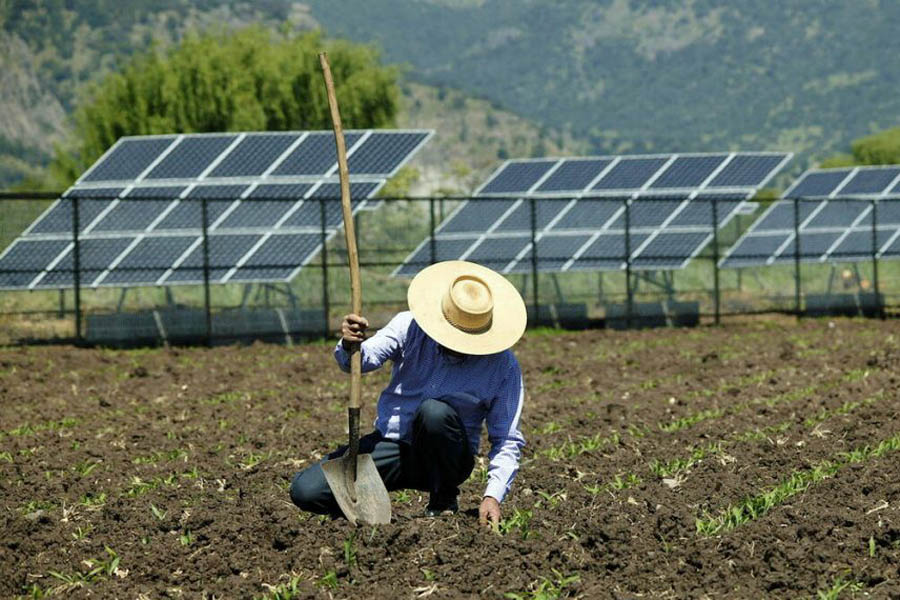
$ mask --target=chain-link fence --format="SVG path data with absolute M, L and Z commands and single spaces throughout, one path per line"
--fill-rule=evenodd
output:
M 535 198 L 388 198 L 354 202 L 365 313 L 376 327 L 406 306 L 406 288 L 411 274 L 433 262 L 463 257 L 506 273 L 525 298 L 531 324 L 573 327 L 625 327 L 714 322 L 735 315 L 768 313 L 884 316 L 898 305 L 897 263 L 900 201 L 831 199 L 831 218 L 821 210 L 822 200 L 782 200 L 780 220 L 760 229 L 762 206 L 752 214 L 741 214 L 742 203 L 728 197 L 682 198 L 603 198 L 567 199 Z M 349 275 L 338 198 L 257 198 L 243 201 L 225 196 L 166 198 L 151 194 L 119 200 L 97 191 L 57 202 L 52 194 L 0 198 L 0 344 L 61 340 L 101 344 L 208 343 L 258 339 L 284 341 L 332 335 L 349 306 Z M 485 221 L 454 229 L 452 216 L 463 203 L 485 203 Z

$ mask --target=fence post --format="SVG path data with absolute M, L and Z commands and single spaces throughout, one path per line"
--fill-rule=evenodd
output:
M 76 343 L 82 343 L 81 289 L 80 282 L 80 272 L 81 268 L 80 259 L 80 208 L 78 195 L 72 198 L 73 206 L 73 237 L 74 245 L 73 250 L 74 254 L 73 259 L 73 275 L 74 297 L 75 325 Z
M 794 234 L 795 238 L 794 242 L 795 248 L 794 252 L 795 274 L 795 317 L 801 318 L 801 281 L 800 258 L 801 254 L 800 241 L 800 234 L 799 229 L 800 225 L 799 218 L 800 213 L 799 208 L 799 198 L 794 198 Z
M 878 199 L 872 199 L 872 228 L 871 232 L 872 240 L 872 255 L 873 277 L 873 287 L 874 297 L 876 311 L 880 319 L 885 319 L 885 310 L 880 298 L 879 273 L 879 263 L 877 254 L 878 250 L 877 231 Z
M 536 229 L 537 225 L 536 208 L 536 199 L 533 197 L 529 199 L 530 208 L 531 251 L 532 250 L 531 262 L 532 284 L 532 299 L 535 323 L 539 323 L 539 295 L 538 272 L 538 258 L 536 244 Z
M 432 196 L 429 200 L 429 216 L 430 220 L 429 222 L 430 234 L 429 238 L 430 250 L 430 259 L 429 264 L 435 264 L 436 260 L 436 246 L 435 231 L 436 227 L 435 214 L 435 200 Z
M 624 243 L 625 247 L 624 251 L 625 255 L 626 279 L 626 328 L 631 329 L 633 320 L 633 301 L 631 261 L 630 226 L 630 204 L 628 198 L 625 201 L 625 228 Z
M 206 336 L 206 346 L 212 347 L 212 328 L 210 298 L 210 282 L 209 247 L 208 224 L 208 210 L 207 199 L 204 195 L 201 199 L 202 241 L 203 267 L 204 297 L 204 305 Z
M 328 270 L 327 237 L 326 229 L 327 225 L 325 198 L 319 198 L 320 210 L 320 235 L 322 271 L 322 285 L 323 315 L 322 334 L 324 339 L 328 338 L 330 334 L 329 325 L 329 316 L 330 312 L 328 284 Z
M 713 259 L 714 281 L 714 324 L 720 325 L 720 292 L 719 253 L 718 224 L 718 216 L 717 197 L 711 198 L 712 206 L 712 221 L 713 243 Z

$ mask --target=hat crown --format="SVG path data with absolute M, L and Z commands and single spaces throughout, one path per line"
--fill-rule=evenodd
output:
M 442 299 L 442 311 L 446 319 L 456 328 L 469 333 L 476 333 L 488 329 L 491 324 L 493 309 L 493 298 L 488 284 L 478 276 L 465 274 L 460 276 L 453 280 Z

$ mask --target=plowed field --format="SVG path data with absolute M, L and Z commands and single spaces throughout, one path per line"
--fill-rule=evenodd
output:
M 431 521 L 419 517 L 427 500 L 418 492 L 392 493 L 395 522 L 374 529 L 304 514 L 291 505 L 287 491 L 291 475 L 343 441 L 347 377 L 334 365 L 329 344 L 112 351 L 63 347 L 0 348 L 0 597 L 185 598 L 751 598 L 900 598 L 900 321 L 812 320 L 737 324 L 714 328 L 618 332 L 530 332 L 515 349 L 526 374 L 527 400 L 521 423 L 528 442 L 515 488 L 505 503 L 500 533 L 478 527 L 477 509 L 486 463 L 480 462 L 463 490 L 459 515 Z M 388 378 L 381 373 L 364 378 L 364 422 L 372 422 L 374 400 Z

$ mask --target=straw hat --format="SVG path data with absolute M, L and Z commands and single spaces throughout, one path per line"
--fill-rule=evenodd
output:
M 407 297 L 409 308 L 418 324 L 427 335 L 449 350 L 471 355 L 484 355 L 498 353 L 513 346 L 524 332 L 527 320 L 525 305 L 519 292 L 505 277 L 481 265 L 464 261 L 445 261 L 429 266 L 418 273 L 409 285 Z

